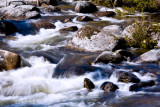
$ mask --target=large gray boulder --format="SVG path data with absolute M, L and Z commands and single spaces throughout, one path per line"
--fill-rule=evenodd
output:
M 40 17 L 40 13 L 39 9 L 32 5 L 22 5 L 20 6 L 11 6 L 5 7 L 0 9 L 0 13 L 3 14 L 4 14 L 3 17 L 5 19 L 14 19 L 12 20 L 26 19 L 39 18 Z
M 78 30 L 78 31 L 74 37 L 70 40 L 68 41 L 67 46 L 69 48 L 76 49 L 84 51 L 88 51 L 92 52 L 103 51 L 105 50 L 112 51 L 116 49 L 124 48 L 125 46 L 125 42 L 122 42 L 120 38 L 119 40 L 118 37 L 116 37 L 121 31 L 121 30 L 120 26 L 116 25 L 112 25 L 108 26 L 105 27 L 101 30 L 92 26 L 86 25 L 88 26 L 85 26 Z
M 30 64 L 22 58 L 22 57 L 15 53 L 8 51 L 4 50 L 0 50 L 0 70 L 10 70 L 18 68 L 24 66 L 30 66 Z
M 141 55 L 133 61 L 136 63 L 158 63 L 160 60 L 160 49 L 154 49 L 152 50 L 151 50 Z
M 97 7 L 93 4 L 90 2 L 84 1 L 79 1 L 76 5 L 75 7 L 75 11 L 81 13 L 92 13 L 97 11 Z
M 16 26 L 12 23 L 11 22 L 2 20 L 1 22 L 0 20 L 0 36 L 6 36 L 16 33 L 14 32 L 18 32 L 18 30 Z

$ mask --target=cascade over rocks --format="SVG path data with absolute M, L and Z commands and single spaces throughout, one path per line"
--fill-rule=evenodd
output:
M 116 72 L 116 77 L 118 78 L 118 82 L 131 83 L 139 83 L 140 81 L 140 80 L 137 76 L 130 72 L 121 71 L 117 71 L 119 72 Z
M 40 12 L 38 8 L 32 5 L 23 5 L 19 6 L 9 6 L 1 8 L 0 9 L 0 14 L 3 14 L 3 19 L 11 19 L 15 20 L 26 19 L 30 19 L 37 18 L 41 17 Z
M 18 30 L 16 26 L 12 23 L 8 21 L 3 20 L 1 21 L 0 22 L 0 36 L 6 36 L 16 33 L 14 32 L 18 32 Z
M 99 87 L 106 92 L 114 92 L 118 89 L 119 89 L 117 85 L 116 85 L 111 82 L 107 82 L 109 81 L 105 82 Z
M 0 70 L 10 70 L 18 68 L 24 66 L 30 66 L 30 64 L 17 54 L 15 53 L 4 50 L 0 50 Z
M 87 51 L 94 52 L 108 50 L 106 51 L 111 51 L 119 49 L 121 49 L 125 48 L 125 42 L 121 42 L 121 39 L 116 39 L 118 38 L 112 35 L 119 35 L 117 34 L 121 33 L 121 28 L 117 25 L 113 25 L 107 26 L 102 29 L 101 30 L 92 26 L 88 25 L 86 26 L 85 26 L 78 30 L 75 36 L 70 40 L 68 42 L 66 46 L 69 48 L 76 49 L 84 51 Z
M 85 78 L 84 81 L 84 88 L 86 88 L 90 90 L 94 89 L 95 87 L 95 86 L 91 80 L 87 78 Z
M 92 13 L 97 11 L 97 7 L 93 4 L 90 2 L 84 1 L 80 1 L 76 4 L 75 8 L 75 12 L 84 13 Z

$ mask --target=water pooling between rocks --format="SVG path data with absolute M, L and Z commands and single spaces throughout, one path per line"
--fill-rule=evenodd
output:
M 67 48 L 66 49 L 66 45 L 71 38 L 76 35 L 77 31 L 69 32 L 60 32 L 60 28 L 61 29 L 73 26 L 77 26 L 78 29 L 80 29 L 87 25 L 93 26 L 99 29 L 104 28 L 112 30 L 119 28 L 120 30 L 115 36 L 119 37 L 123 30 L 129 22 L 140 16 L 129 17 L 126 19 L 119 19 L 115 17 L 97 17 L 90 13 L 86 14 L 82 13 L 77 13 L 72 10 L 66 10 L 68 9 L 57 12 L 41 13 L 42 18 L 38 19 L 18 20 L 19 21 L 9 20 L 19 29 L 19 33 L 14 34 L 9 37 L 2 37 L 2 40 L 0 42 L 0 49 L 11 51 L 23 56 L 26 61 L 32 65 L 19 68 L 0 72 L 0 106 L 52 106 L 57 107 L 70 106 L 77 107 L 111 106 L 115 107 L 122 106 L 159 106 L 159 100 L 160 96 L 159 93 L 160 89 L 159 82 L 159 65 L 155 63 L 138 64 L 130 61 L 134 59 L 144 52 L 138 52 L 138 49 L 131 49 L 131 57 L 126 55 L 121 61 L 117 63 L 116 58 L 120 58 L 116 56 L 123 55 L 123 51 L 110 52 L 104 51 L 104 53 L 112 53 L 109 60 L 113 60 L 111 64 L 107 59 L 105 63 L 94 63 L 96 59 L 102 52 L 89 52 Z M 141 82 L 145 82 L 151 80 L 155 81 L 155 85 L 148 87 L 139 87 L 134 91 L 129 91 L 131 85 Z M 101 85 L 106 81 L 114 84 L 118 86 L 114 92 L 105 92 L 100 89 Z M 94 84 L 95 88 L 91 90 L 88 90 L 82 86 L 85 78 L 89 78 Z M 50 24 L 44 29 L 45 27 L 41 29 L 35 29 L 44 24 L 39 24 L 32 26 L 33 21 L 35 25 L 39 21 L 43 21 L 47 19 Z M 93 18 L 93 21 L 77 21 L 77 16 L 86 16 Z M 64 23 L 63 21 L 69 18 L 70 22 Z M 159 54 L 154 54 L 157 59 L 158 59 Z M 105 9 L 101 7 L 100 11 L 104 11 Z M 114 25 L 111 27 L 107 28 L 108 25 Z M 55 26 L 50 26 L 51 23 Z M 93 39 L 88 39 L 86 40 L 95 40 Z M 74 5 L 69 6 L 73 7 Z M 145 16 L 148 17 L 149 15 Z

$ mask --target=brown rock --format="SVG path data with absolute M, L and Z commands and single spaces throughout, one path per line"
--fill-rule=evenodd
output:
M 107 17 L 111 17 L 116 15 L 116 13 L 112 11 L 106 11 L 104 12 L 98 12 L 94 14 L 96 17 L 101 17 L 106 16 Z
M 118 89 L 119 89 L 117 85 L 116 85 L 111 82 L 104 82 L 101 86 L 100 88 L 106 92 L 114 92 Z
M 95 88 L 95 86 L 91 80 L 87 78 L 85 78 L 84 81 L 84 88 L 86 88 L 90 90 Z
M 62 33 L 69 32 L 73 32 L 78 30 L 77 26 L 73 26 L 65 28 L 58 30 Z
M 93 19 L 91 17 L 87 16 L 80 16 L 76 19 L 79 21 L 93 21 Z

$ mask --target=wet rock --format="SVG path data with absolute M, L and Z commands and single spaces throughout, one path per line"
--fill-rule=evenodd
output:
M 154 80 L 149 80 L 149 81 L 137 83 L 138 84 L 134 84 L 130 86 L 129 91 L 135 91 L 140 88 L 146 87 L 153 86 L 156 84 Z
M 112 11 L 106 11 L 104 12 L 98 12 L 94 14 L 96 17 L 101 17 L 106 16 L 107 17 L 111 17 L 116 15 L 116 13 Z
M 158 63 L 160 60 L 160 49 L 155 49 L 151 50 L 141 55 L 137 58 L 133 60 L 133 62 L 138 63 Z
M 114 92 L 118 89 L 119 89 L 117 85 L 116 85 L 111 82 L 105 82 L 99 87 L 106 92 Z
M 71 32 L 73 32 L 78 30 L 78 27 L 76 26 L 72 26 L 70 27 L 65 28 L 58 30 L 62 33 Z
M 95 86 L 91 80 L 87 78 L 85 78 L 84 81 L 84 88 L 86 88 L 90 90 L 94 89 L 95 87 Z
M 16 33 L 14 32 L 18 32 L 18 30 L 16 26 L 12 23 L 8 21 L 3 20 L 1 21 L 0 22 L 0 36 L 6 36 Z
M 77 19 L 79 21 L 93 21 L 93 18 L 92 18 L 88 16 L 78 16 Z
M 137 76 L 130 72 L 120 71 L 119 70 L 116 74 L 117 79 L 118 77 L 118 82 L 131 83 L 139 83 L 140 81 L 140 80 Z
M 0 50 L 0 70 L 10 70 L 18 68 L 24 66 L 30 66 L 30 64 L 17 54 L 15 53 L 4 50 Z
M 61 11 L 61 9 L 57 7 L 49 5 L 49 6 L 42 8 L 39 9 L 43 12 L 57 12 Z
M 92 13 L 96 11 L 97 11 L 97 7 L 93 4 L 89 2 L 85 1 L 80 1 L 76 4 L 75 8 L 75 12 L 84 13 Z
M 44 20 L 39 20 L 35 21 L 32 21 L 30 22 L 33 27 L 37 30 L 42 29 L 40 28 L 50 29 L 54 29 L 55 27 L 56 26 L 52 23 L 48 21 Z
M 84 51 L 96 52 L 97 51 L 103 51 L 105 50 L 110 51 L 115 50 L 115 47 L 119 46 L 118 48 L 120 49 L 121 48 L 123 49 L 125 45 L 126 44 L 118 44 L 119 42 L 118 43 L 119 38 L 118 40 L 115 36 L 112 36 L 118 34 L 120 30 L 117 29 L 117 27 L 113 27 L 113 25 L 107 26 L 102 29 L 99 29 L 92 26 L 86 25 L 88 26 L 85 26 L 78 30 L 76 34 L 72 39 L 68 41 L 67 46 L 68 48 L 81 50 Z M 115 26 L 117 26 L 116 24 Z
M 26 19 L 39 18 L 40 17 L 40 13 L 39 9 L 34 6 L 30 5 L 22 5 L 20 6 L 12 7 L 8 7 L 8 10 L 4 12 L 3 18 L 6 19 L 11 19 L 15 20 L 22 19 Z M 2 8 L 2 10 L 6 10 L 4 9 Z
M 124 57 L 119 53 L 117 53 L 109 51 L 104 51 L 103 53 L 98 56 L 94 62 L 95 63 L 106 63 L 104 64 L 113 63 L 119 63 L 127 59 L 124 58 L 126 57 Z
M 67 18 L 63 20 L 63 23 L 71 22 L 73 20 L 71 18 Z

